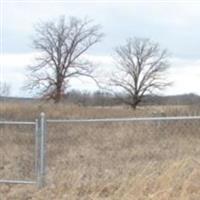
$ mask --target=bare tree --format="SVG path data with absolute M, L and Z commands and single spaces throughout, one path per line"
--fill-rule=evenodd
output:
M 39 56 L 36 59 L 36 63 L 28 67 L 29 74 L 28 78 L 28 82 L 26 88 L 33 90 L 37 89 L 39 95 L 47 99 L 53 99 L 55 103 L 59 103 L 69 85 L 70 78 L 77 78 L 80 76 L 85 76 L 93 78 L 92 74 L 94 70 L 92 63 L 87 60 L 84 56 L 88 49 L 98 42 L 102 39 L 103 35 L 100 31 L 100 25 L 93 25 L 91 20 L 85 19 L 83 20 L 72 17 L 67 20 L 62 16 L 58 21 L 41 22 L 35 27 L 36 35 L 35 39 L 33 40 L 33 44 L 34 48 L 40 52 Z
M 132 39 L 128 39 L 125 45 L 117 47 L 115 51 L 114 59 L 116 62 L 117 69 L 116 73 L 112 75 L 111 84 L 112 86 L 116 86 L 124 91 L 126 95 L 119 95 L 118 97 L 125 103 L 129 105 L 134 109 L 136 109 L 137 105 L 141 102 L 143 98 L 146 94 L 154 92 L 156 90 L 160 90 L 165 88 L 169 83 L 165 81 L 165 72 L 169 66 L 167 58 L 168 58 L 168 54 L 166 50 L 162 50 L 159 46 L 159 44 L 153 42 L 148 39 L 140 38 L 136 38 Z
M 10 95 L 10 85 L 5 82 L 0 82 L 0 96 L 4 96 L 5 97 Z

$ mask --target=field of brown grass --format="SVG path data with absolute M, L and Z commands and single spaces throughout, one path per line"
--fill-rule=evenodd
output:
M 125 122 L 78 124 L 48 124 L 48 131 L 47 156 L 48 169 L 47 178 L 47 184 L 44 188 L 40 189 L 33 185 L 16 185 L 0 184 L 0 199 L 7 200 L 104 200 L 200 200 L 200 128 L 198 120 L 182 120 L 184 121 L 156 122 Z M 159 116 L 200 115 L 200 108 L 196 106 L 153 106 L 139 107 L 135 112 L 125 107 L 80 107 L 72 105 L 60 105 L 21 103 L 5 103 L 0 104 L 0 118 L 12 120 L 35 120 L 38 116 L 40 112 L 45 112 L 48 118 L 93 118 Z M 35 179 L 34 168 L 34 127 L 20 126 L 4 126 L 0 125 L 0 178 L 31 179 Z

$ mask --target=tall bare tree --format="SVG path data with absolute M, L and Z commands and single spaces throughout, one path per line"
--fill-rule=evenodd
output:
M 112 76 L 111 83 L 114 86 L 116 86 L 121 89 L 126 93 L 125 97 L 122 95 L 118 95 L 124 103 L 130 105 L 134 110 L 146 94 L 154 92 L 156 90 L 160 90 L 165 88 L 170 83 L 165 81 L 165 73 L 169 66 L 168 61 L 168 54 L 166 50 L 161 49 L 158 43 L 155 43 L 148 39 L 140 38 L 135 38 L 133 39 L 128 39 L 125 45 L 120 46 L 115 49 L 115 54 L 114 59 L 116 62 L 117 69 L 116 73 Z
M 37 89 L 39 95 L 47 99 L 53 99 L 55 103 L 61 102 L 60 101 L 65 92 L 68 87 L 69 82 L 71 78 L 76 78 L 80 76 L 87 76 L 93 79 L 92 74 L 94 70 L 94 66 L 92 66 L 92 63 L 85 59 L 84 55 L 90 47 L 101 41 L 103 35 L 100 31 L 100 25 L 93 25 L 93 21 L 86 19 L 82 20 L 74 17 L 72 17 L 67 20 L 66 21 L 65 17 L 60 17 L 58 21 L 41 22 L 36 25 L 35 30 L 36 34 L 33 40 L 33 45 L 35 49 L 39 52 L 39 56 L 36 59 L 36 63 L 28 67 L 29 76 L 28 77 L 27 88 L 33 90 Z

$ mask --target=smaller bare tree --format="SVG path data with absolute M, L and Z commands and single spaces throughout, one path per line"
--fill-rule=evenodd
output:
M 114 61 L 116 61 L 117 71 L 113 75 L 111 79 L 111 85 L 116 86 L 124 91 L 126 95 L 119 95 L 118 97 L 125 103 L 129 105 L 134 109 L 136 109 L 137 105 L 141 102 L 144 96 L 149 93 L 151 94 L 156 90 L 160 90 L 165 88 L 170 83 L 165 81 L 165 73 L 169 66 L 167 58 L 168 58 L 168 54 L 166 50 L 161 50 L 158 43 L 154 43 L 148 39 L 140 38 L 135 38 L 133 39 L 128 39 L 125 45 L 117 47 L 115 51 Z
M 97 43 L 101 41 L 103 35 L 100 31 L 100 25 L 93 25 L 92 21 L 87 19 L 82 20 L 74 17 L 72 17 L 67 20 L 63 16 L 57 21 L 42 22 L 36 25 L 35 31 L 36 33 L 33 43 L 34 47 L 39 53 L 38 57 L 36 59 L 36 64 L 29 66 L 28 70 L 29 74 L 26 87 L 27 88 L 34 91 L 37 90 L 39 95 L 47 99 L 53 99 L 55 103 L 59 103 L 66 92 L 66 90 L 69 86 L 69 82 L 72 78 L 76 78 L 81 76 L 85 76 L 93 78 L 92 74 L 94 70 L 94 66 L 92 66 L 92 63 L 85 58 L 84 55 L 89 49 Z
M 2 96 L 6 97 L 10 95 L 10 85 L 5 82 L 0 82 L 0 96 Z

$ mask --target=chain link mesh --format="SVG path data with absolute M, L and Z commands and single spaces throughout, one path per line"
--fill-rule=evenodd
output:
M 129 184 L 129 180 L 134 182 L 138 178 L 141 182 L 141 177 L 148 177 L 163 173 L 164 165 L 170 163 L 181 160 L 198 157 L 200 153 L 200 132 L 199 119 L 178 119 L 176 120 L 136 121 L 111 122 L 109 121 L 93 122 L 59 122 L 47 121 L 47 140 L 45 140 L 46 151 L 45 158 L 45 164 L 48 169 L 46 185 L 61 184 L 64 180 L 65 190 L 69 189 L 69 192 L 73 192 L 72 196 L 81 197 L 81 199 L 89 199 L 90 196 L 95 199 L 98 195 L 104 198 L 109 195 L 109 192 L 104 190 L 112 182 L 111 194 L 119 186 L 123 188 L 121 184 Z M 36 149 L 35 138 L 35 125 L 6 125 L 0 124 L 0 179 L 15 180 L 35 180 L 36 176 L 35 167 L 39 158 L 35 153 L 40 149 Z M 129 179 L 134 176 L 134 181 Z M 91 191 L 95 191 L 94 197 Z
M 35 167 L 36 163 L 35 156 L 35 129 L 34 125 L 12 124 L 0 124 L 0 180 L 34 180 L 35 178 Z
M 69 187 L 84 188 L 89 188 L 89 185 L 96 187 L 104 186 L 114 179 L 123 180 L 130 176 L 135 176 L 145 169 L 147 174 L 156 173 L 160 173 L 161 166 L 165 163 L 191 157 L 198 157 L 200 153 L 200 132 L 199 119 L 187 119 L 183 120 L 165 120 L 151 121 L 119 122 L 106 122 L 70 123 L 48 123 L 47 160 L 49 171 L 57 169 L 62 175 L 55 174 L 54 178 L 50 177 L 48 181 L 57 182 L 61 176 L 67 176 Z M 155 165 L 153 169 L 158 169 L 150 172 L 147 169 L 149 165 Z

